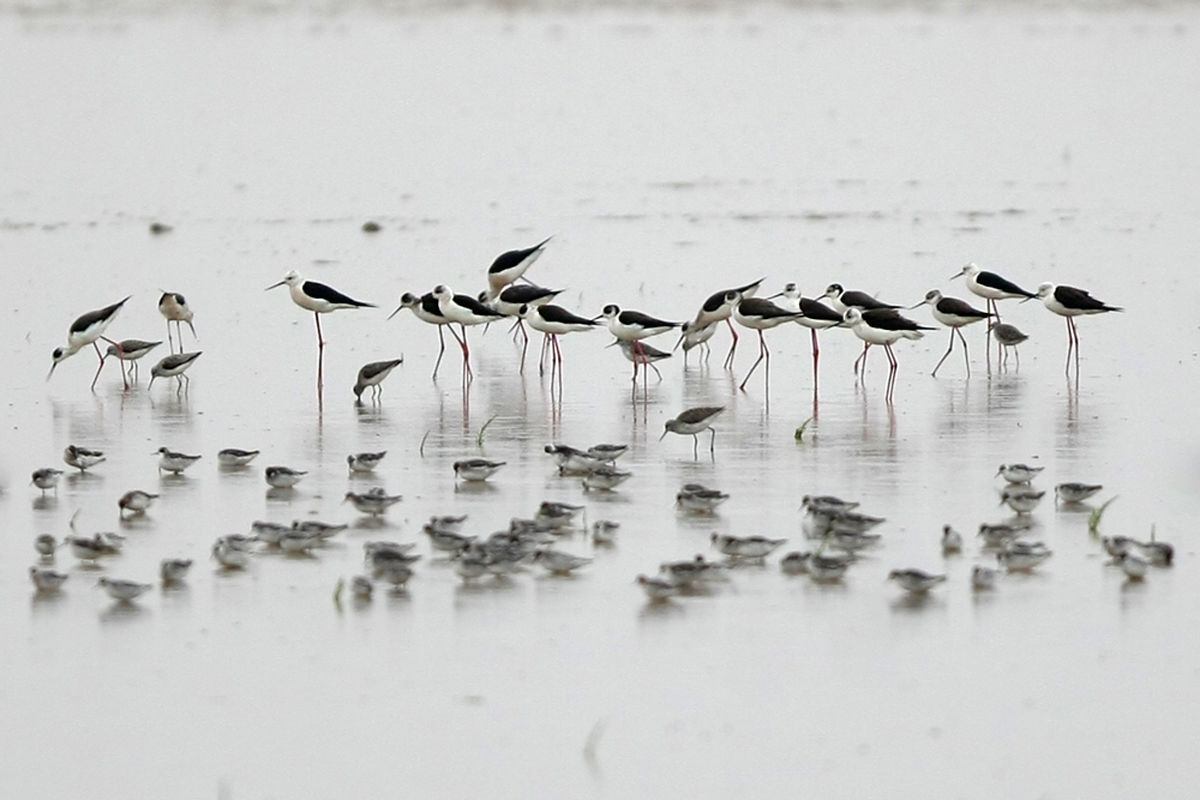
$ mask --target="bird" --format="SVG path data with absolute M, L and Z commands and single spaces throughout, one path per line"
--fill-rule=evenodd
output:
M 1165 542 L 1151 541 L 1149 542 L 1142 542 L 1137 545 L 1146 559 L 1153 565 L 1163 567 L 1168 567 L 1173 563 L 1174 549 L 1172 545 Z
M 265 470 L 265 477 L 266 481 L 271 487 L 281 489 L 289 489 L 295 486 L 308 472 L 294 469 L 284 466 L 268 466 Z
M 627 444 L 615 444 L 601 443 L 589 447 L 586 452 L 590 456 L 599 460 L 613 464 L 623 455 L 626 453 L 629 447 Z
M 1043 547 L 1039 549 L 1001 550 L 997 555 L 998 562 L 1010 572 L 1018 571 L 1023 572 L 1029 572 L 1053 555 L 1051 551 Z
M 42 568 L 31 566 L 29 570 L 30 578 L 38 593 L 51 593 L 59 591 L 64 583 L 68 580 L 69 575 L 61 573 L 49 568 Z
M 72 322 L 68 332 L 67 346 L 54 349 L 52 353 L 52 365 L 47 376 L 48 381 L 59 363 L 89 344 L 93 346 L 99 360 L 99 365 L 91 385 L 93 391 L 106 358 L 101 353 L 96 341 L 101 339 L 112 344 L 117 344 L 103 336 L 104 332 L 113 321 L 131 296 L 126 296 L 124 299 L 100 309 L 83 314 Z
M 201 458 L 201 455 L 190 455 L 170 450 L 164 446 L 154 452 L 160 456 L 158 468 L 160 472 L 167 471 L 177 475 L 181 473 Z
M 542 254 L 546 246 L 553 237 L 549 237 L 529 248 L 506 251 L 497 256 L 487 270 L 488 290 L 488 300 L 494 299 L 507 286 L 522 277 L 527 270 Z
M 985 547 L 994 548 L 1000 548 L 1013 540 L 1029 527 L 1027 523 L 1011 524 L 1000 523 L 994 524 L 981 523 L 978 535 L 984 539 Z
M 1040 473 L 1045 468 L 1038 466 L 1031 466 L 1019 463 L 1001 465 L 998 469 L 996 476 L 1003 476 L 1006 481 L 1012 484 L 1028 483 Z
M 346 459 L 350 473 L 368 473 L 373 472 L 388 452 L 386 450 L 377 452 L 364 452 L 348 455 Z
M 81 473 L 101 462 L 106 460 L 105 454 L 101 451 L 77 446 L 72 444 L 66 447 L 63 454 L 63 461 L 70 466 L 79 469 Z
M 437 285 L 432 294 L 436 298 L 441 315 L 451 322 L 459 324 L 461 332 L 461 344 L 464 357 L 464 372 L 468 378 L 474 376 L 470 364 L 470 353 L 465 326 L 484 324 L 504 317 L 503 314 L 485 305 L 474 298 L 463 294 L 454 294 L 450 288 L 445 285 Z
M 323 283 L 306 280 L 295 270 L 288 271 L 282 280 L 268 287 L 267 291 L 287 284 L 293 302 L 304 309 L 313 312 L 317 330 L 319 354 L 318 367 L 318 392 L 323 388 L 323 351 L 325 346 L 320 321 L 320 315 L 342 309 L 371 308 L 376 307 L 372 303 L 356 300 Z
M 138 361 L 156 347 L 160 345 L 161 341 L 147 341 L 135 339 L 126 339 L 110 345 L 106 348 L 105 357 L 116 356 L 120 362 L 129 362 L 129 368 L 122 370 L 124 388 L 128 389 L 130 385 L 130 379 L 136 380 L 138 373 Z
M 215 541 L 211 551 L 211 558 L 217 561 L 221 568 L 225 570 L 242 570 L 249 564 L 250 556 L 250 551 L 232 542 L 227 541 L 227 537 L 220 537 Z
M 862 362 L 861 374 L 865 376 L 865 372 L 867 351 L 872 344 L 880 344 L 884 346 L 890 365 L 886 396 L 890 400 L 893 394 L 898 363 L 892 350 L 892 344 L 903 338 L 913 340 L 922 339 L 924 331 L 934 329 L 928 326 L 923 326 L 904 317 L 892 309 L 879 309 L 863 311 L 857 307 L 850 307 L 844 313 L 844 321 L 865 344 L 863 352 L 855 362 L 855 372 L 859 375 L 858 364 Z
M 753 297 L 759 289 L 765 278 L 761 278 L 751 283 L 714 293 L 705 300 L 697 314 L 687 325 L 687 330 L 702 330 L 722 321 L 726 322 L 731 333 L 732 343 L 724 363 L 725 368 L 731 368 L 739 337 L 730 320 L 736 306 L 744 299 Z M 686 334 L 686 330 L 676 346 L 683 344 Z
M 46 558 L 52 558 L 57 548 L 58 543 L 53 535 L 43 533 L 34 538 L 34 546 L 36 551 L 42 556 Z
M 350 501 L 359 512 L 373 516 L 380 516 L 392 505 L 403 500 L 401 495 L 389 495 L 381 488 L 376 488 L 364 493 L 346 492 L 343 502 Z
M 734 318 L 740 325 L 757 330 L 760 341 L 759 355 L 739 386 L 739 390 L 743 391 L 750 377 L 761 361 L 766 360 L 766 381 L 769 389 L 769 364 L 770 354 L 765 342 L 764 331 L 784 323 L 797 320 L 803 316 L 799 311 L 793 312 L 779 307 L 767 299 L 748 297 L 739 301 L 732 312 Z
M 1016 326 L 1006 323 L 991 321 L 989 325 L 989 331 L 1003 351 L 1003 363 L 1006 363 L 1009 349 L 1013 350 L 1016 355 L 1016 362 L 1019 369 L 1019 351 L 1017 346 L 1027 340 L 1028 336 L 1019 330 Z
M 795 321 L 801 325 L 810 329 L 812 352 L 814 392 L 818 382 L 819 347 L 817 331 L 843 325 L 844 314 L 826 305 L 815 299 L 803 297 L 795 282 L 788 282 L 782 291 L 768 299 L 782 297 L 781 306 L 792 311 L 798 311 L 803 315 Z
M 634 342 L 625 340 L 615 339 L 608 347 L 617 345 L 627 360 L 636 365 L 640 362 L 655 372 L 661 382 L 662 378 L 661 372 L 654 366 L 655 362 L 671 358 L 672 354 L 658 349 L 644 342 L 638 342 L 637 347 L 639 352 L 635 355 L 634 348 Z M 689 348 L 685 341 L 684 348 L 686 352 Z M 715 330 L 715 325 L 711 328 Z
M 796 575 L 803 574 L 808 572 L 809 564 L 813 554 L 811 552 L 793 551 L 786 554 L 780 561 L 780 567 L 783 572 L 788 575 Z
M 604 460 L 591 455 L 584 451 L 564 444 L 549 444 L 544 447 L 544 451 L 554 457 L 560 475 L 583 475 L 605 464 Z
M 937 289 L 931 289 L 921 302 L 911 307 L 910 310 L 926 305 L 930 305 L 935 319 L 950 329 L 949 347 L 931 373 L 934 378 L 942 364 L 952 351 L 956 334 L 962 344 L 967 376 L 970 377 L 970 366 L 967 343 L 961 332 L 961 328 L 971 323 L 990 318 L 993 314 L 978 309 L 958 298 L 946 297 Z
M 113 579 L 106 577 L 101 577 L 98 581 L 97 586 L 104 588 L 111 598 L 120 602 L 129 603 L 153 587 L 149 584 L 138 583 L 133 581 Z
M 129 511 L 135 514 L 142 514 L 159 495 L 146 492 L 142 490 L 131 490 L 122 495 L 118 501 L 119 513 L 123 518 L 125 512 Z
M 63 471 L 50 467 L 45 467 L 33 471 L 31 479 L 31 483 L 35 486 L 40 489 L 44 496 L 46 489 L 54 489 L 56 493 L 58 484 Z
M 819 583 L 831 583 L 839 581 L 843 578 L 851 562 L 852 557 L 817 553 L 808 558 L 808 573 L 811 579 Z
M 181 323 L 187 323 L 194 338 L 197 338 L 192 321 L 194 315 L 183 295 L 173 292 L 162 291 L 158 304 L 158 309 L 166 321 L 168 334 L 169 346 L 173 350 L 173 345 L 171 341 L 171 322 L 175 323 L 177 336 L 180 346 L 180 352 L 182 352 L 182 340 L 180 327 Z
M 699 407 L 687 409 L 674 418 L 669 420 L 665 424 L 663 433 L 660 437 L 660 441 L 669 433 L 676 433 L 682 435 L 692 435 L 694 442 L 694 457 L 698 457 L 698 434 L 705 430 L 710 431 L 710 453 L 714 453 L 715 441 L 715 430 L 711 424 L 712 420 L 724 410 L 724 406 L 718 407 Z
M 359 370 L 353 390 L 357 400 L 361 401 L 361 395 L 367 387 L 372 387 L 372 400 L 376 401 L 381 397 L 382 391 L 381 383 L 390 373 L 394 368 L 404 362 L 402 358 L 367 363 Z
M 938 575 L 926 573 L 922 570 L 909 568 L 911 569 L 892 569 L 888 576 L 888 580 L 894 580 L 907 591 L 913 594 L 923 594 L 938 583 L 944 582 L 946 578 L 945 574 Z
M 1041 299 L 1045 307 L 1054 313 L 1065 318 L 1068 334 L 1068 346 L 1066 366 L 1066 374 L 1070 375 L 1071 356 L 1074 351 L 1076 376 L 1079 370 L 1079 342 L 1074 317 L 1109 312 L 1122 312 L 1122 308 L 1108 305 L 1093 297 L 1085 290 L 1070 286 L 1046 282 L 1039 285 L 1036 296 Z
M 1036 490 L 1031 487 L 1017 484 L 1011 484 L 1004 487 L 1001 493 L 1001 502 L 1019 514 L 1030 513 L 1038 504 L 1046 492 Z
M 676 504 L 688 512 L 699 514 L 713 514 L 717 506 L 729 499 L 730 495 L 719 490 L 711 489 L 699 484 L 685 484 L 676 495 Z
M 675 347 L 683 346 L 685 369 L 687 365 L 687 357 L 691 350 L 701 346 L 703 356 L 702 361 L 707 361 L 710 349 L 707 343 L 715 334 L 718 326 L 716 322 L 701 326 L 695 326 L 691 321 L 683 323 L 680 327 L 681 336 Z M 629 359 L 633 360 L 630 342 L 622 342 L 621 346 Z M 654 348 L 642 343 L 641 347 L 649 354 Z M 648 356 L 651 361 L 656 360 L 653 356 Z
M 615 303 L 604 306 L 601 315 L 605 320 L 610 333 L 617 339 L 630 342 L 634 360 L 633 380 L 636 382 L 639 361 L 648 365 L 648 361 L 643 355 L 641 340 L 664 333 L 682 325 L 681 323 L 662 320 L 640 312 L 627 310 L 623 311 Z
M 477 458 L 473 458 L 453 462 L 453 469 L 457 477 L 469 482 L 479 482 L 487 480 L 504 466 L 506 462 Z
M 979 565 L 973 566 L 971 579 L 973 590 L 978 591 L 990 590 L 994 587 L 997 576 L 997 571 L 993 569 Z
M 534 553 L 533 560 L 554 575 L 566 576 L 575 570 L 592 563 L 592 558 L 580 556 L 552 549 L 541 549 Z
M 900 306 L 883 302 L 864 292 L 852 290 L 845 290 L 839 283 L 833 283 L 828 286 L 821 298 L 829 298 L 834 309 L 844 316 L 845 312 L 852 307 L 865 311 L 870 310 L 897 310 Z
M 679 587 L 675 582 L 661 578 L 648 576 L 641 574 L 636 577 L 636 583 L 642 588 L 651 603 L 663 603 L 679 593 Z
M 584 490 L 596 489 L 606 491 L 612 490 L 632 476 L 632 472 L 619 470 L 606 464 L 589 471 L 583 478 L 582 483 Z
M 161 580 L 164 585 L 169 585 L 181 583 L 185 580 L 187 574 L 193 562 L 191 559 L 184 559 L 171 558 L 160 561 L 160 576 Z
M 560 306 L 548 303 L 540 305 L 522 305 L 518 311 L 519 319 L 528 322 L 531 328 L 543 334 L 542 354 L 539 360 L 539 374 L 543 374 L 545 354 L 549 348 L 551 357 L 551 373 L 552 379 L 557 372 L 561 386 L 562 357 L 557 336 L 568 333 L 588 331 L 597 326 L 599 322 L 575 314 Z
M 1115 559 L 1115 563 L 1119 566 L 1128 578 L 1133 581 L 1140 581 L 1144 579 L 1149 566 L 1149 562 L 1132 552 L 1127 552 L 1122 554 Z
M 514 340 L 518 333 L 522 338 L 522 348 L 519 374 L 523 375 L 529 338 L 521 314 L 521 309 L 525 306 L 540 306 L 548 304 L 563 291 L 545 288 L 531 283 L 508 285 L 496 297 L 489 299 L 488 291 L 481 292 L 478 298 L 480 302 L 509 317 L 516 317 L 516 321 L 510 330 L 514 331 Z
M 437 327 L 440 345 L 439 352 L 432 375 L 435 380 L 445 350 L 444 335 L 444 329 L 448 328 L 465 355 L 464 343 L 450 325 L 450 321 L 441 312 L 438 300 L 431 292 L 419 296 L 406 292 L 401 296 L 400 305 L 386 318 L 389 320 L 406 307 L 420 320 Z
M 226 448 L 219 451 L 217 455 L 219 464 L 224 467 L 240 467 L 249 464 L 256 456 L 260 454 L 260 450 L 244 450 L 236 448 Z
M 714 532 L 710 538 L 714 546 L 722 553 L 733 558 L 762 559 L 786 543 L 787 539 L 776 539 L 755 535 L 742 537 Z
M 152 377 L 147 388 L 150 389 L 155 379 L 160 378 L 175 377 L 177 381 L 177 393 L 186 385 L 190 384 L 190 378 L 185 373 L 202 353 L 202 351 L 169 355 L 160 360 L 151 370 Z
M 608 520 L 598 520 L 592 523 L 592 540 L 594 545 L 601 546 L 610 546 L 615 543 L 616 537 L 620 524 L 614 521 Z
M 1024 289 L 1012 282 L 993 272 L 983 270 L 973 263 L 968 263 L 962 267 L 960 272 L 950 276 L 950 280 L 965 276 L 968 289 L 974 294 L 986 299 L 988 309 L 999 322 L 1000 319 L 997 303 L 999 299 L 1012 299 L 1016 298 L 1031 299 L 1037 295 Z
M 943 526 L 943 534 L 941 540 L 942 551 L 944 555 L 959 553 L 962 551 L 963 543 L 962 536 L 948 524 Z
M 1064 482 L 1055 486 L 1056 499 L 1068 504 L 1083 502 L 1103 489 L 1103 485 L 1095 484 L 1087 484 L 1075 482 Z

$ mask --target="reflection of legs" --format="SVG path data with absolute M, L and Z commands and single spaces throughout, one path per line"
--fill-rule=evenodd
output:
M 819 346 L 816 328 L 810 329 L 812 345 L 812 354 L 813 370 L 814 390 L 818 382 Z

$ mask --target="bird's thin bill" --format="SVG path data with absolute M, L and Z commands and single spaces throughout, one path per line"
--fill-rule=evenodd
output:
M 912 306 L 906 307 L 906 310 L 913 310 L 927 304 L 928 301 L 922 299 L 922 301 Z
M 952 275 L 949 279 L 954 279 L 962 277 L 964 273 L 963 272 L 959 272 Z
M 665 437 L 666 433 L 670 431 L 667 430 L 664 430 L 663 434 L 661 435 L 659 440 L 657 441 L 662 441 Z
M 391 319 L 404 308 L 404 305 L 401 305 L 394 310 L 387 318 L 387 321 Z
M 285 279 L 278 282 L 267 287 L 264 291 L 268 291 L 271 289 L 284 285 L 286 283 Z
M 46 377 L 46 381 L 49 381 L 51 377 L 57 366 L 57 362 L 53 362 L 51 367 Z

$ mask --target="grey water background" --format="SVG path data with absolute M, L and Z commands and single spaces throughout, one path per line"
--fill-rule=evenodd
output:
M 0 34 L 5 147 L 0 148 L 0 256 L 5 284 L 0 571 L 0 783 L 12 797 L 542 796 L 1185 796 L 1199 776 L 1191 754 L 1197 700 L 1196 391 L 1197 33 L 1194 6 L 853 7 L 836 11 L 772 5 L 439 8 L 436 14 L 365 4 L 314 6 L 5 5 Z M 565 290 L 561 304 L 592 315 L 608 302 L 683 320 L 712 291 L 765 276 L 771 292 L 794 279 L 808 295 L 835 281 L 911 305 L 933 287 L 968 296 L 951 274 L 971 260 L 1031 287 L 1045 279 L 1086 287 L 1127 313 L 1083 320 L 1080 381 L 1064 379 L 1064 324 L 1037 303 L 1002 305 L 1004 316 L 1030 334 L 1019 371 L 987 373 L 980 327 L 969 328 L 973 374 L 965 381 L 958 353 L 931 379 L 946 334 L 902 345 L 894 405 L 884 403 L 884 357 L 875 351 L 862 388 L 849 371 L 859 343 L 845 331 L 823 334 L 820 400 L 814 403 L 806 330 L 771 330 L 772 380 L 736 390 L 757 345 L 745 332 L 733 374 L 719 368 L 729 334 L 718 332 L 707 369 L 667 362 L 645 405 L 630 402 L 629 367 L 601 333 L 567 336 L 561 404 L 497 329 L 471 332 L 477 378 L 464 399 L 453 342 L 434 384 L 435 333 L 406 312 L 385 322 L 400 294 L 443 283 L 474 294 L 494 255 L 555 235 L 530 278 Z M 939 528 L 999 520 L 997 465 L 1012 460 L 1044 465 L 1043 489 L 1065 479 L 1104 483 L 1104 532 L 1174 541 L 1179 563 L 1132 585 L 1104 559 L 1081 514 L 1044 502 L 1033 517 L 1055 556 L 1034 576 L 1008 576 L 987 596 L 968 590 L 977 547 L 943 561 Z M 712 595 L 650 608 L 632 580 L 665 560 L 708 554 L 711 531 L 784 536 L 801 549 L 800 496 L 837 492 L 886 517 L 884 542 L 837 587 L 782 576 L 775 562 L 740 569 Z M 585 502 L 588 518 L 621 522 L 617 546 L 596 551 L 581 534 L 560 546 L 597 559 L 572 580 L 527 573 L 502 586 L 464 587 L 449 565 L 432 560 L 418 526 L 432 513 L 470 513 L 469 532 L 487 534 L 545 499 Z M 203 352 L 186 397 L 164 384 L 123 393 L 113 364 L 89 393 L 95 357 L 83 350 L 44 382 L 50 356 L 76 315 L 133 294 L 109 335 L 162 339 L 159 288 L 187 295 Z M 354 527 L 310 561 L 262 555 L 243 573 L 217 574 L 207 556 L 212 540 L 259 519 L 347 521 Z M 130 536 L 124 554 L 91 572 L 59 553 L 71 577 L 60 597 L 34 597 L 26 574 L 36 533 L 65 534 L 74 511 L 80 531 L 117 530 Z M 334 607 L 335 582 L 361 570 L 360 543 L 375 537 L 417 541 L 425 557 L 407 594 Z M 556 475 L 542 444 L 628 441 L 634 480 L 604 496 Z M 381 307 L 326 316 L 325 403 L 317 406 L 313 320 L 271 284 L 292 268 Z M 121 608 L 91 586 L 99 574 L 152 581 L 163 556 L 195 558 L 189 586 Z M 45 498 L 27 483 L 32 468 L 57 464 L 68 442 L 107 450 L 109 461 Z M 712 461 L 676 436 L 657 442 L 665 418 L 698 404 L 725 404 Z M 355 407 L 349 387 L 362 362 L 404 354 L 378 406 Z M 733 495 L 712 520 L 678 515 L 673 492 L 688 480 L 719 486 Z M 340 502 L 345 490 L 379 484 L 406 497 L 374 528 Z M 908 603 L 884 575 L 906 565 L 948 572 L 926 603 Z M 509 462 L 485 487 L 455 487 L 450 463 L 480 454 Z M 290 500 L 268 497 L 260 471 L 273 462 L 311 470 Z M 115 499 L 135 486 L 163 494 L 143 519 L 119 524 Z M 163 445 L 205 457 L 179 479 L 158 476 L 152 451 Z M 346 453 L 387 448 L 375 481 L 346 477 Z M 215 451 L 232 445 L 264 451 L 246 472 L 219 472 Z

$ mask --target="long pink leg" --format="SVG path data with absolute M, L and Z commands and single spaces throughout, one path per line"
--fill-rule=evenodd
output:
M 732 338 L 731 347 L 726 357 L 724 364 L 724 368 L 731 368 L 733 364 L 734 354 L 735 353 L 739 338 L 736 329 L 728 317 L 725 320 L 731 332 Z
M 97 344 L 93 340 L 93 344 L 99 360 L 99 365 L 90 387 L 94 392 L 94 388 L 105 362 L 105 356 L 101 352 Z
M 743 381 L 739 386 L 739 390 L 744 391 L 744 387 L 759 364 L 766 357 L 766 350 L 765 339 L 763 335 L 763 330 L 758 331 L 760 342 L 760 349 L 758 357 L 745 377 Z M 768 370 L 769 368 L 769 360 L 768 362 Z
M 439 349 L 439 354 L 435 362 L 435 366 L 433 371 L 432 378 L 435 379 L 445 350 L 444 335 L 444 325 L 437 325 L 440 346 Z
M 952 351 L 954 340 L 954 335 L 955 329 L 950 327 L 949 345 L 947 350 L 936 365 L 931 374 L 934 378 L 941 366 Z

